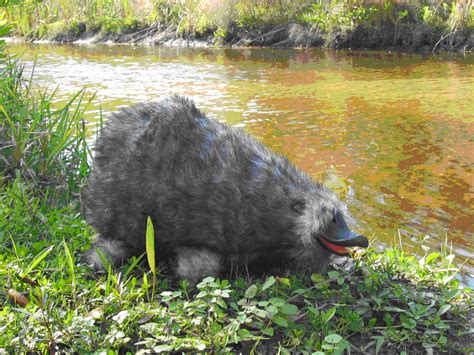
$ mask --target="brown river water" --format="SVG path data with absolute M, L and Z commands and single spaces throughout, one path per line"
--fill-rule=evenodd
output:
M 458 266 L 464 263 L 462 281 L 474 287 L 473 173 L 474 159 L 474 54 L 433 56 L 384 52 L 248 49 L 200 49 L 89 45 L 66 46 L 37 44 L 33 45 L 11 45 L 11 52 L 20 53 L 28 74 L 35 63 L 34 85 L 38 88 L 59 88 L 56 97 L 59 105 L 85 86 L 88 93 L 97 95 L 86 110 L 89 127 L 94 128 L 102 111 L 105 115 L 122 107 L 176 93 L 190 96 L 208 116 L 242 127 L 277 152 L 287 156 L 296 165 L 316 179 L 324 182 L 345 200 L 359 223 L 358 230 L 371 238 L 378 249 L 401 241 L 406 250 L 420 255 L 441 249 L 448 240 Z

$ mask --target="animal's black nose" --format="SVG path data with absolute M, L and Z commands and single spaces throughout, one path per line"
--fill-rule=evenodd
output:
M 358 235 L 357 237 L 351 240 L 350 241 L 354 244 L 352 245 L 347 245 L 350 246 L 356 246 L 366 248 L 370 245 L 369 244 L 368 240 L 365 236 L 361 235 Z
M 367 248 L 369 244 L 368 240 L 365 236 L 361 235 L 356 235 L 354 232 L 350 238 L 342 239 L 336 239 L 328 238 L 326 237 L 325 239 L 336 245 L 340 246 L 349 247 L 358 247 Z

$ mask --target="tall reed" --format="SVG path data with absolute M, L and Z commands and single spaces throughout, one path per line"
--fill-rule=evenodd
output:
M 37 193 L 52 203 L 68 202 L 78 194 L 81 184 L 89 172 L 89 161 L 90 151 L 86 143 L 86 132 L 83 117 L 83 112 L 87 104 L 84 91 L 79 92 L 61 108 L 57 109 L 52 105 L 54 93 L 42 92 L 36 94 L 32 93 L 31 79 L 25 80 L 23 67 L 10 58 L 3 63 L 3 69 L 0 74 L 0 176 L 3 176 L 3 183 L 8 183 L 18 177 L 33 184 Z

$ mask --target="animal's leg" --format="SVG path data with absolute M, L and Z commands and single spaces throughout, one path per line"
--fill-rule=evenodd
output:
M 102 260 L 103 258 L 98 254 L 102 253 L 106 260 L 111 263 L 112 266 L 120 266 L 128 259 L 136 254 L 134 249 L 122 241 L 116 240 L 102 239 L 99 234 L 94 241 L 91 249 L 86 252 L 84 256 L 87 264 L 93 267 L 95 271 L 106 271 L 106 267 Z
M 184 247 L 186 248 L 179 248 L 176 252 L 176 275 L 181 278 L 185 278 L 194 283 L 198 282 L 204 278 L 209 276 L 218 277 L 222 272 L 222 259 L 220 255 L 207 249 L 190 248 Z

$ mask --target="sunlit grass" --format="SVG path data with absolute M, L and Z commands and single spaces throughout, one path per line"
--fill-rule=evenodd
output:
M 31 87 L 31 79 L 25 79 L 23 75 L 23 68 L 11 60 L 7 60 L 1 73 L 0 84 L 0 146 L 2 157 L 0 161 L 0 173 L 3 178 L 3 182 L 12 182 L 17 176 L 35 186 L 39 195 L 45 200 L 55 204 L 58 200 L 71 201 L 76 198 L 82 183 L 89 171 L 89 160 L 90 152 L 86 142 L 86 133 L 83 113 L 87 103 L 84 91 L 80 92 L 73 97 L 62 107 L 57 109 L 52 106 L 52 100 L 54 93 L 43 92 L 33 93 Z
M 319 274 L 270 276 L 259 279 L 235 279 L 231 281 L 207 278 L 191 289 L 185 282 L 175 286 L 159 274 L 154 287 L 149 281 L 154 275 L 136 259 L 122 269 L 109 269 L 105 275 L 93 276 L 89 268 L 80 263 L 80 253 L 90 246 L 91 229 L 70 210 L 42 212 L 48 217 L 49 239 L 39 238 L 34 226 L 22 224 L 24 211 L 3 213 L 16 197 L 3 191 L 0 195 L 0 218 L 7 218 L 14 227 L 5 229 L 0 248 L 0 294 L 4 295 L 5 302 L 0 312 L 0 349 L 11 352 L 26 351 L 67 351 L 84 352 L 104 350 L 153 351 L 239 351 L 243 349 L 272 352 L 283 351 L 320 351 L 335 353 L 350 349 L 355 352 L 380 350 L 389 351 L 460 350 L 473 329 L 465 328 L 473 309 L 473 291 L 462 286 L 455 278 L 456 273 L 449 250 L 430 252 L 420 258 L 406 254 L 398 245 L 381 253 L 371 249 L 356 256 L 355 267 L 349 271 L 333 270 Z M 30 235 L 28 239 L 15 240 L 15 235 Z M 20 295 L 27 298 L 27 304 L 20 303 Z M 12 303 L 6 302 L 7 294 Z

